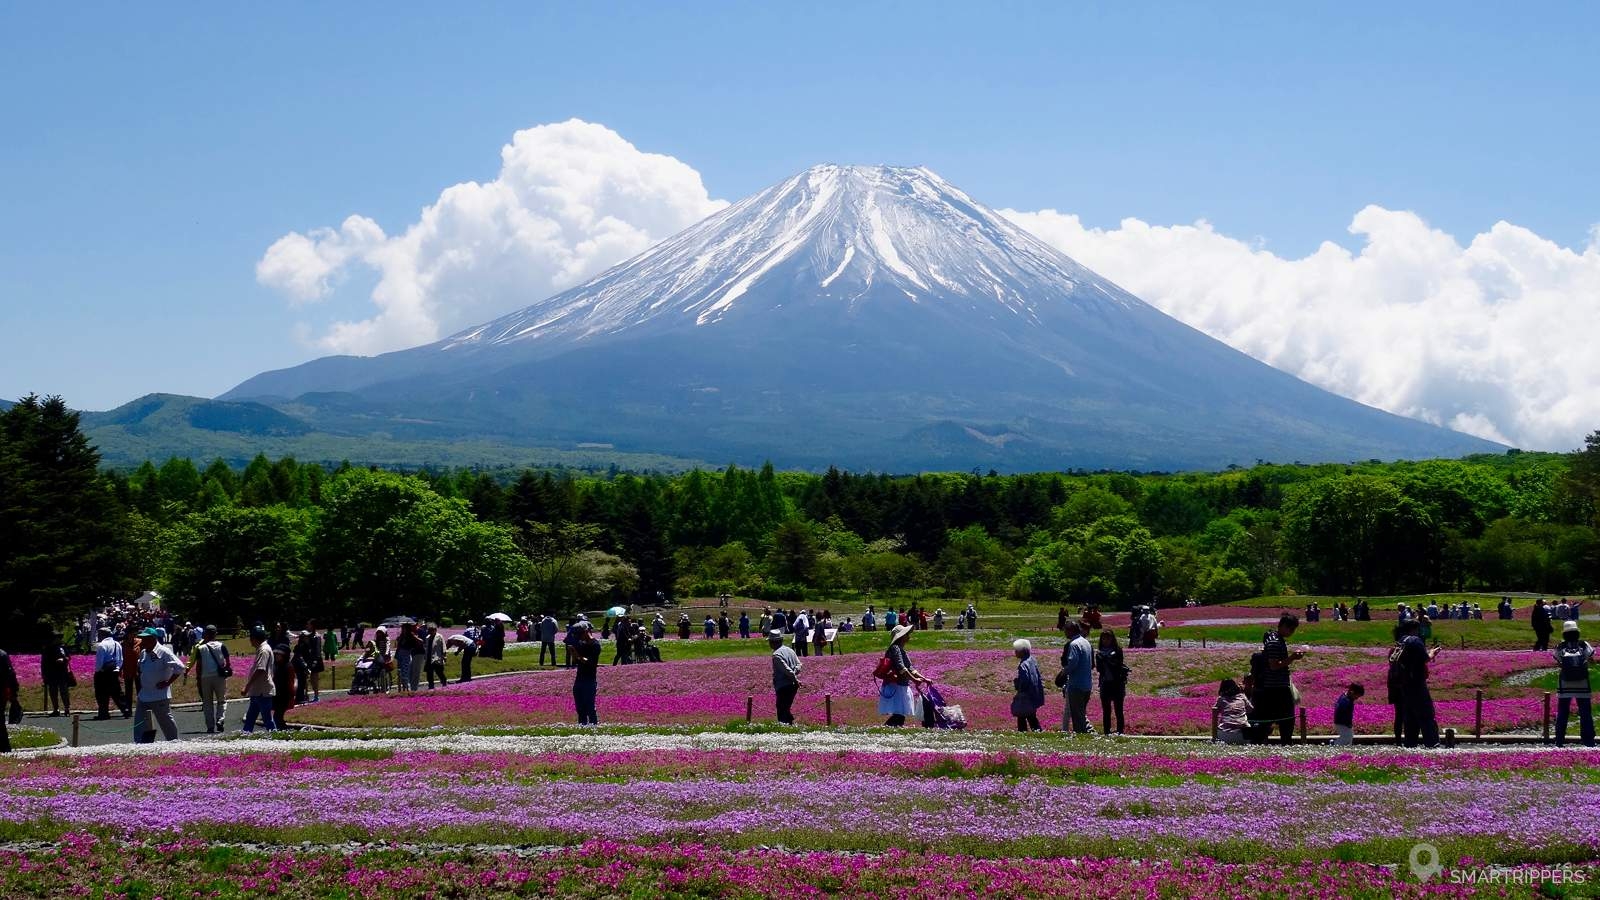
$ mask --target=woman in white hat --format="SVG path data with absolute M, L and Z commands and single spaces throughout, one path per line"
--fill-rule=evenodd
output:
M 926 679 L 914 669 L 904 648 L 914 629 L 911 625 L 899 625 L 892 631 L 890 644 L 885 653 L 890 671 L 881 688 L 877 712 L 888 717 L 885 725 L 893 727 L 903 726 L 907 716 L 922 717 L 922 698 L 912 685 L 916 683 L 926 683 Z

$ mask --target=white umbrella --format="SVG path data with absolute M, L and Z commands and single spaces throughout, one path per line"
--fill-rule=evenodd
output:
M 511 617 L 501 612 L 496 612 L 486 617 L 487 619 L 505 622 L 509 622 L 512 621 Z
M 627 615 L 628 611 L 624 606 L 614 606 L 607 611 L 607 615 L 610 617 L 617 617 Z

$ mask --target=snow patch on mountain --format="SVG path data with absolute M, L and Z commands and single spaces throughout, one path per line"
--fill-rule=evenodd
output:
M 1144 305 L 924 168 L 818 165 L 735 204 L 582 285 L 445 340 L 440 347 L 493 346 L 536 340 L 581 341 L 599 335 L 716 326 L 735 314 L 807 303 L 836 303 L 838 314 L 849 314 L 867 303 L 946 304 L 982 321 L 1039 320 L 1041 304 L 1081 302 L 1083 287 L 1097 288 L 1098 297 L 1123 306 Z

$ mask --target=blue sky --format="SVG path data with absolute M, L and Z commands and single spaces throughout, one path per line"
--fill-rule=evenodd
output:
M 419 4 L 232 5 L 181 18 L 174 7 L 91 3 L 0 6 L 0 174 L 0 398 L 49 391 L 83 408 L 106 408 L 151 391 L 215 395 L 256 372 L 322 355 L 296 330 L 359 314 L 372 277 L 358 274 L 316 310 L 296 309 L 256 280 L 255 265 L 274 240 L 362 214 L 395 235 L 450 184 L 496 177 L 500 149 L 517 130 L 576 117 L 608 127 L 642 150 L 673 156 L 697 170 L 712 198 L 735 199 L 818 161 L 925 164 L 993 207 L 1071 212 L 1087 227 L 1115 229 L 1126 216 L 1163 226 L 1206 220 L 1219 233 L 1297 260 L 1328 239 L 1359 250 L 1348 228 L 1363 206 L 1410 211 L 1464 243 L 1503 219 L 1580 254 L 1600 216 L 1594 47 L 1600 46 L 1600 7 L 1594 5 L 1304 4 L 1121 4 L 1079 9 L 1060 4 Z

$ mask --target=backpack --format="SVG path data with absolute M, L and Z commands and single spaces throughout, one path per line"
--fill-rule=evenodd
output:
M 1586 648 L 1582 643 L 1574 644 L 1564 644 L 1558 646 L 1557 655 L 1559 666 L 1559 681 L 1561 685 L 1587 686 L 1589 682 L 1589 669 Z
M 895 680 L 893 661 L 886 655 L 880 658 L 874 670 L 872 677 L 879 680 L 888 681 Z
M 1402 649 L 1398 644 L 1389 651 L 1386 685 L 1391 695 L 1397 695 L 1402 692 L 1405 680 L 1405 670 L 1401 660 Z

